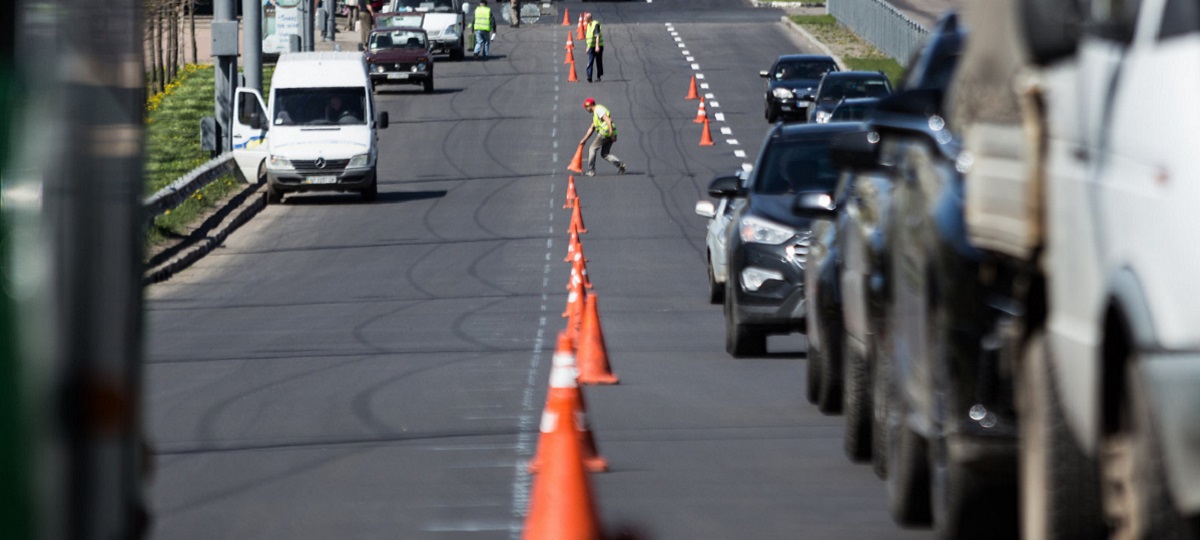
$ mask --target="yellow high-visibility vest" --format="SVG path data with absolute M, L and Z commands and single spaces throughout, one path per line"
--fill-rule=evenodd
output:
M 479 31 L 489 32 L 492 30 L 491 25 L 491 8 L 487 6 L 477 6 L 475 10 L 475 17 L 473 27 L 474 30 Z
M 588 49 L 592 49 L 596 47 L 598 42 L 599 47 L 603 47 L 604 45 L 602 33 L 600 27 L 600 23 L 594 20 L 586 26 L 586 41 Z
M 602 136 L 609 137 L 615 136 L 617 132 L 615 122 L 612 118 L 610 112 L 604 105 L 596 104 L 593 110 L 593 125 L 597 133 Z M 601 120 L 605 115 L 609 116 L 612 129 L 611 133 L 608 132 L 606 124 Z

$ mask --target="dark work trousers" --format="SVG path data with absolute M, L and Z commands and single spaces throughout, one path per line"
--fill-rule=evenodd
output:
M 595 72 L 596 79 L 598 82 L 602 78 L 604 73 L 603 62 L 603 46 L 601 46 L 598 51 L 593 48 L 588 48 L 588 63 L 586 69 L 586 76 L 588 81 L 591 82 L 593 78 L 593 63 L 596 69 Z

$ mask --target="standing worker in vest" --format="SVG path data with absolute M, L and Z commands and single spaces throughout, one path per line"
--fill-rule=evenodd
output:
M 491 38 L 496 28 L 495 20 L 491 9 L 488 5 L 487 0 L 480 0 L 478 5 L 474 11 L 474 17 L 472 26 L 475 35 L 476 43 L 473 53 L 476 58 L 480 58 L 482 52 L 482 59 L 486 60 L 490 52 L 490 44 Z
M 611 147 L 617 140 L 617 129 L 609 111 L 605 106 L 597 104 L 593 98 L 587 97 L 583 103 L 583 108 L 594 116 L 592 123 L 580 144 L 581 148 L 586 143 L 593 133 L 597 133 L 597 137 L 590 146 L 585 175 L 590 177 L 595 175 L 595 163 L 597 152 L 605 160 L 618 167 L 618 174 L 625 174 L 627 166 L 614 155 L 610 153 Z
M 592 14 L 589 12 L 584 15 L 586 30 L 586 41 L 588 57 L 588 63 L 586 69 L 587 82 L 592 83 L 593 67 L 593 63 L 596 69 L 595 73 L 597 82 L 601 81 L 604 72 L 603 65 L 603 48 L 604 44 L 601 26 L 599 22 L 594 20 Z

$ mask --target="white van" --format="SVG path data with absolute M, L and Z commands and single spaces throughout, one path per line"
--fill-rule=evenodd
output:
M 306 52 L 282 54 L 271 81 L 269 108 L 257 90 L 242 88 L 237 89 L 234 107 L 233 140 L 235 158 L 248 178 L 256 178 L 267 184 L 268 204 L 281 203 L 285 193 L 312 191 L 360 192 L 365 200 L 373 200 L 377 193 L 377 130 L 388 126 L 388 113 L 376 111 L 364 57 L 358 52 Z

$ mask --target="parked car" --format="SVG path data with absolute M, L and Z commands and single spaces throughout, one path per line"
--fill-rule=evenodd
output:
M 727 237 L 729 283 L 725 290 L 726 350 L 736 357 L 765 354 L 767 335 L 803 331 L 805 313 L 803 273 L 811 240 L 811 219 L 795 216 L 791 209 L 797 192 L 820 189 L 831 191 L 837 179 L 836 171 L 830 163 L 828 151 L 830 139 L 836 135 L 859 128 L 855 124 L 825 125 L 777 124 L 768 132 L 746 185 L 738 194 L 746 199 L 736 210 Z
M 426 32 L 420 28 L 383 28 L 371 31 L 365 55 L 372 89 L 377 91 L 380 85 L 421 85 L 426 93 L 434 91 L 434 62 L 430 51 Z
M 825 123 L 830 121 L 832 111 L 844 98 L 880 98 L 892 94 L 892 86 L 887 76 L 881 72 L 855 71 L 829 73 L 822 77 L 815 91 L 800 98 L 811 101 L 812 105 L 807 108 L 808 122 Z
M 854 121 L 862 121 L 868 118 L 879 102 L 879 98 L 844 98 L 832 109 L 829 122 Z
M 471 7 L 458 0 L 390 0 L 387 12 L 412 12 L 423 13 L 422 28 L 426 30 L 430 43 L 430 51 L 434 54 L 448 54 L 451 60 L 461 60 L 465 53 L 465 41 L 464 32 L 466 25 L 466 15 Z
M 764 116 L 769 123 L 774 123 L 780 119 L 791 120 L 807 118 L 807 109 L 812 99 L 806 101 L 802 97 L 813 93 L 823 75 L 840 69 L 832 57 L 822 55 L 790 54 L 779 56 L 769 70 L 760 71 L 760 76 L 768 80 L 765 97 Z
M 737 195 L 748 174 L 744 169 L 733 175 L 718 177 L 711 182 L 708 188 L 708 195 L 718 200 L 715 204 L 707 199 L 696 202 L 695 211 L 698 215 L 709 218 L 706 230 L 706 264 L 707 268 L 709 303 L 718 304 L 724 301 L 727 278 L 726 231 L 736 209 L 745 200 Z
M 842 359 L 844 334 L 839 269 L 841 258 L 838 239 L 844 220 L 815 219 L 829 217 L 846 194 L 848 175 L 842 175 L 836 189 L 829 197 L 829 204 L 820 204 L 818 208 L 829 212 L 813 216 L 813 236 L 804 270 L 804 282 L 806 313 L 807 361 L 806 396 L 822 413 L 831 414 L 842 412 Z M 797 195 L 798 202 L 803 196 Z

